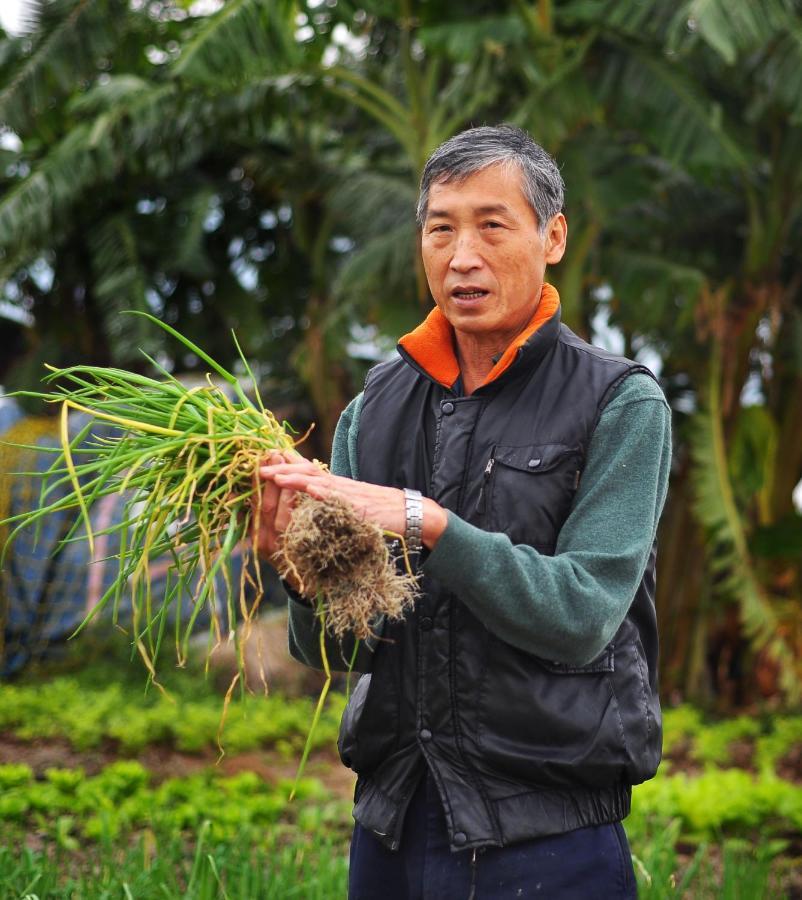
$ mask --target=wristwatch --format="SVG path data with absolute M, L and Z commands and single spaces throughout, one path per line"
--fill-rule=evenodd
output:
M 407 551 L 417 553 L 422 550 L 423 500 L 421 491 L 405 488 L 404 493 L 406 508 L 406 524 L 404 536 Z

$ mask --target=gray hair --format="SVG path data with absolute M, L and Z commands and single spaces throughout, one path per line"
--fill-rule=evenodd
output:
M 562 211 L 564 202 L 564 183 L 555 160 L 522 129 L 509 125 L 474 127 L 459 133 L 438 147 L 426 162 L 422 175 L 416 213 L 418 225 L 422 228 L 427 212 L 430 187 L 434 184 L 461 181 L 490 166 L 498 164 L 516 167 L 521 173 L 523 194 L 535 214 L 541 234 L 545 232 L 548 223 L 553 216 Z

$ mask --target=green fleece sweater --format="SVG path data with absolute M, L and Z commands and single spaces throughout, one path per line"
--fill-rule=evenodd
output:
M 449 511 L 447 528 L 423 565 L 424 572 L 447 584 L 491 632 L 508 643 L 549 660 L 582 665 L 597 656 L 614 635 L 627 612 L 645 569 L 666 495 L 671 457 L 671 413 L 659 386 L 645 374 L 634 374 L 621 383 L 605 408 L 592 437 L 580 485 L 571 510 L 559 534 L 554 556 L 547 556 L 526 545 L 514 545 L 505 534 L 485 532 Z M 336 428 L 331 463 L 332 472 L 358 479 L 357 440 L 362 400 L 361 393 L 346 407 Z M 290 645 L 292 654 L 313 667 L 321 667 L 318 626 L 308 604 L 290 598 Z M 329 642 L 329 659 L 337 669 L 350 658 L 354 645 L 340 647 Z M 372 647 L 365 645 L 359 649 L 356 671 L 369 671 Z

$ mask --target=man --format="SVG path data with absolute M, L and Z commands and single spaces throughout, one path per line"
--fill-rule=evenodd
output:
M 377 525 L 420 542 L 421 596 L 403 623 L 385 624 L 380 640 L 359 654 L 361 678 L 342 721 L 341 758 L 358 773 L 350 877 L 351 898 L 614 898 L 635 896 L 631 857 L 620 822 L 629 812 L 631 786 L 654 775 L 661 753 L 661 723 L 656 684 L 657 644 L 654 607 L 655 535 L 665 496 L 670 458 L 670 416 L 662 393 L 646 368 L 590 346 L 561 325 L 558 292 L 543 281 L 546 266 L 560 262 L 567 240 L 562 180 L 554 161 L 522 131 L 506 127 L 468 129 L 437 148 L 424 169 L 418 210 L 424 266 L 436 307 L 421 326 L 400 340 L 399 357 L 370 371 L 364 390 L 344 412 L 335 437 L 331 474 L 306 463 L 271 459 L 266 467 L 259 552 L 274 554 L 298 490 L 320 498 L 336 492 Z M 317 626 L 308 603 L 291 591 L 290 642 L 295 656 L 319 667 Z

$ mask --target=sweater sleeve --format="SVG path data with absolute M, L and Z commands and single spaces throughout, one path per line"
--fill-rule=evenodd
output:
M 289 601 L 289 625 L 288 632 L 290 653 L 295 658 L 313 668 L 322 669 L 323 665 L 320 649 L 320 624 L 311 605 L 286 585 Z M 357 478 L 357 438 L 363 395 L 359 394 L 346 408 L 341 415 L 335 430 L 331 456 L 330 469 L 335 474 L 351 478 Z M 373 638 L 360 642 L 358 648 L 353 638 L 346 638 L 342 642 L 327 634 L 325 638 L 326 655 L 332 670 L 365 672 L 369 671 L 376 642 Z M 377 622 L 375 628 L 377 638 L 381 630 L 381 623 Z
M 335 430 L 330 463 L 331 473 L 358 480 L 357 440 L 359 424 L 364 394 L 360 393 L 350 402 L 341 415 Z
M 657 384 L 648 375 L 634 374 L 616 389 L 600 418 L 589 445 L 584 472 L 570 513 L 560 532 L 554 556 L 543 555 L 529 545 L 514 545 L 505 534 L 485 532 L 449 512 L 446 530 L 424 564 L 424 572 L 447 584 L 494 635 L 517 647 L 550 660 L 581 666 L 596 657 L 616 632 L 628 610 L 644 572 L 666 496 L 671 456 L 671 412 Z

